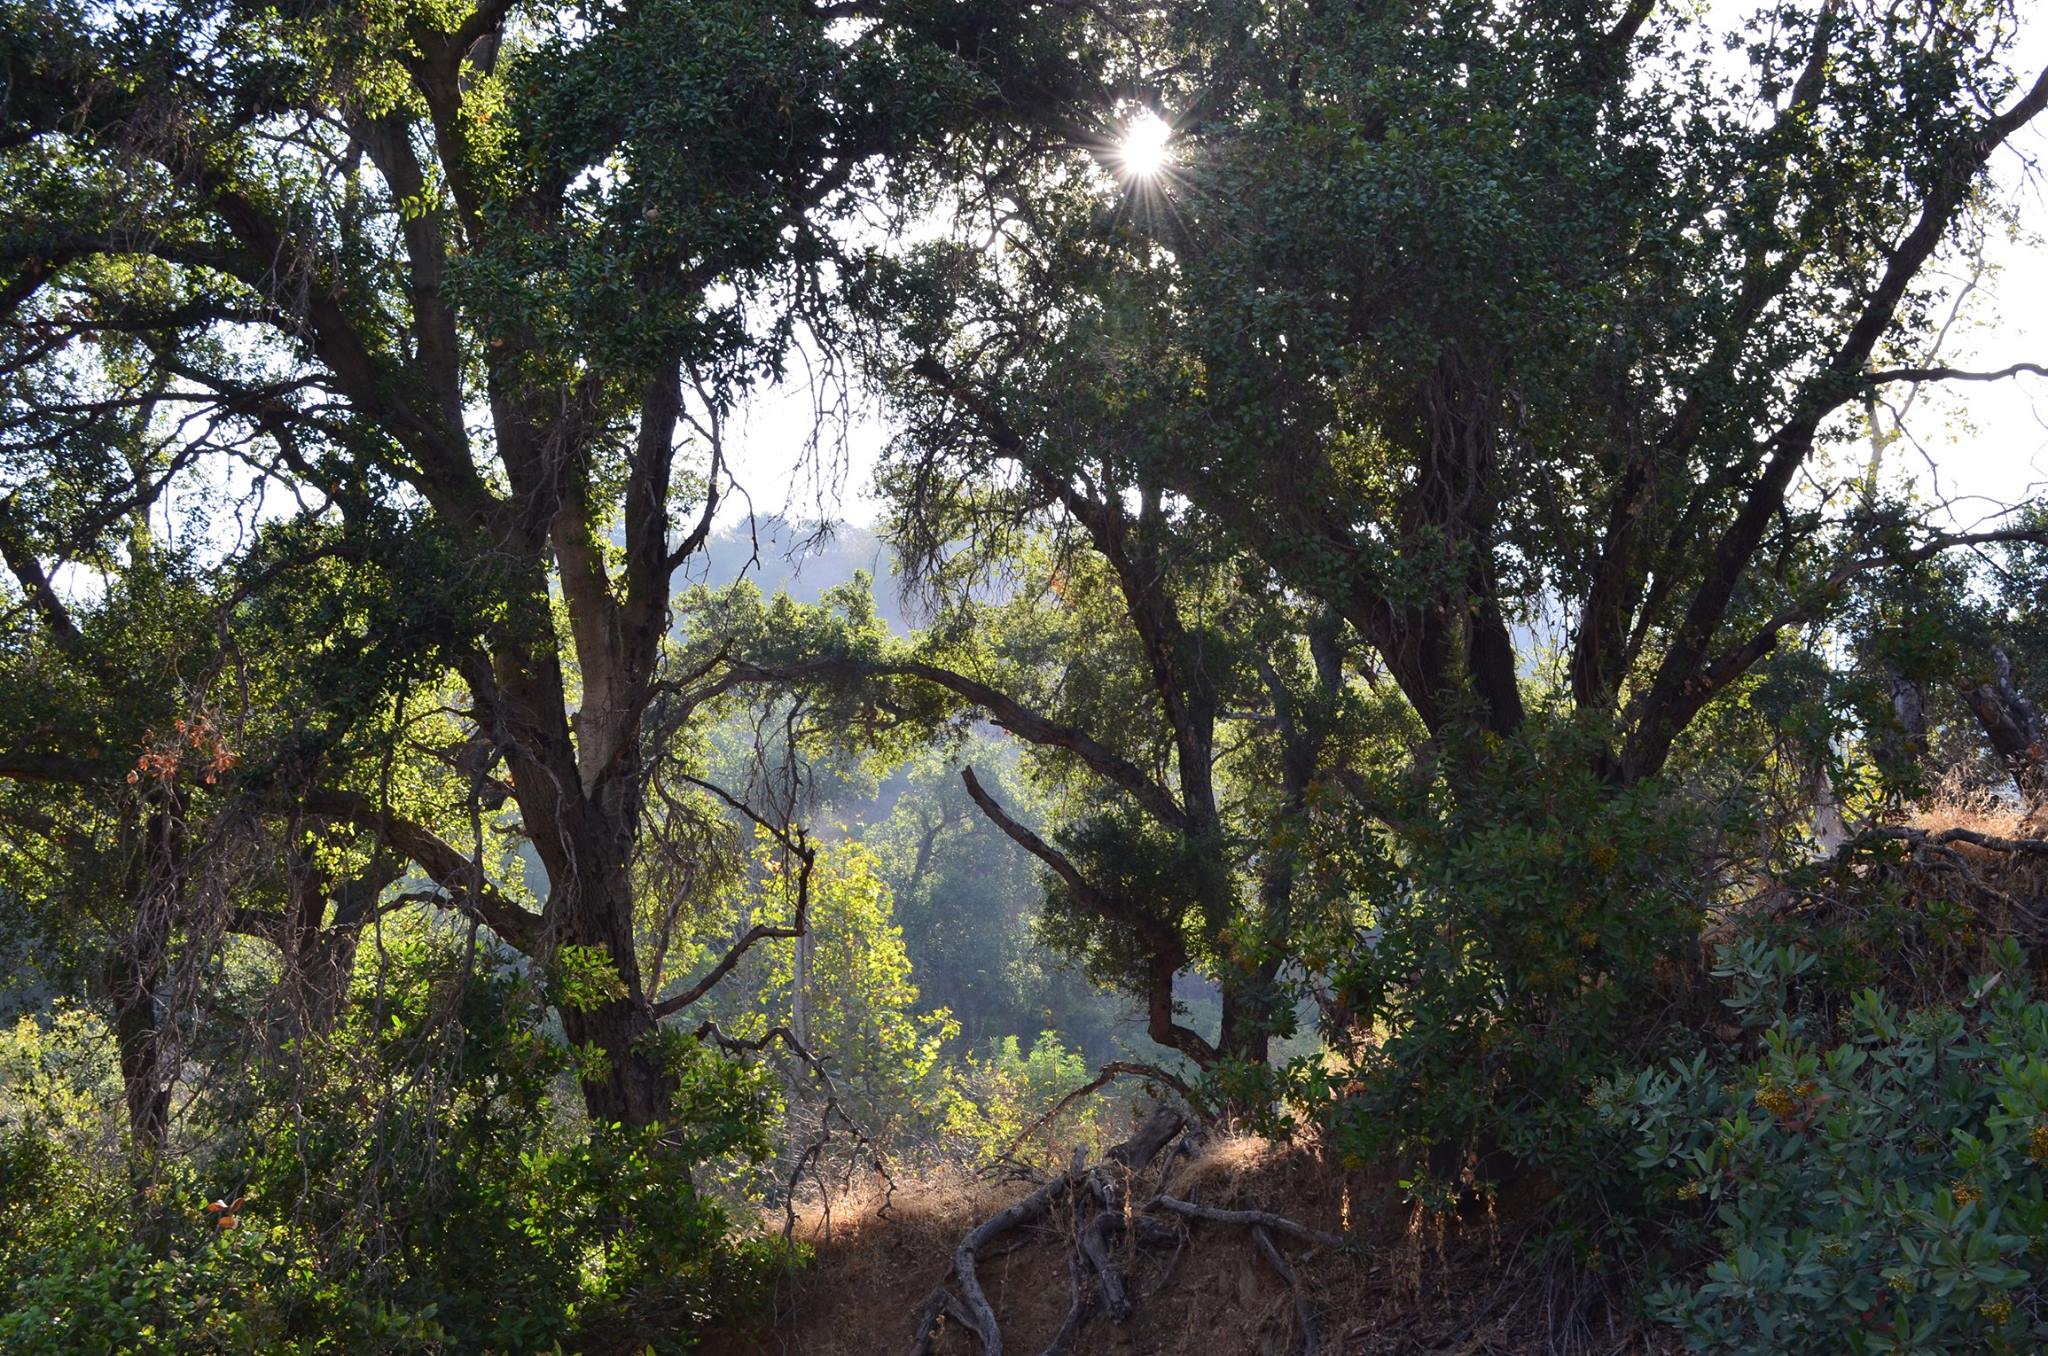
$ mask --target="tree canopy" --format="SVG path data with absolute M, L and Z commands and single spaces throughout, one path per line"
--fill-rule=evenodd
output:
M 1698 1241 L 1601 1157 L 1708 1082 L 1627 1083 L 1650 1065 L 1742 1058 L 1718 1014 L 1771 1011 L 1780 1056 L 1821 1007 L 1774 928 L 1852 893 L 1870 918 L 1929 891 L 1895 874 L 1941 861 L 1958 898 L 2013 900 L 1954 846 L 2035 859 L 2048 773 L 2040 506 L 1963 519 L 1898 473 L 1890 392 L 2043 375 L 1948 365 L 1991 235 L 2016 229 L 1994 169 L 2048 107 L 2016 1 L 1769 0 L 1736 8 L 1619 0 L 934 2 L 920 0 L 9 1 L 0 18 L 0 937 L 26 956 L 24 1068 L 63 1065 L 82 1003 L 110 1033 L 126 1150 L 88 1208 L 141 1224 L 110 1268 L 129 1280 L 186 1264 L 165 1183 L 228 1173 L 294 1200 L 273 1335 L 348 1324 L 352 1341 L 527 1350 L 619 1330 L 684 1344 L 773 1270 L 732 1219 L 794 1202 L 824 1164 L 1103 1127 L 1048 1085 L 1088 1059 L 1247 1130 L 1319 1135 L 1340 1161 L 1398 1160 L 1414 1198 L 1450 1203 L 1513 1171 L 1547 1173 L 1586 1237 Z M 875 483 L 894 580 L 850 576 L 803 604 L 740 581 L 749 403 L 807 385 L 822 460 L 865 401 L 888 429 Z M 0 1151 L 55 1184 L 90 1097 L 52 1097 Z M 1918 819 L 1944 775 L 2011 819 L 1958 840 Z M 22 1223 L 22 1258 L 84 1245 Z M 374 1315 L 321 1287 L 377 1276 Z M 1755 911 L 1761 880 L 1806 902 Z M 389 1216 L 390 1192 L 439 1207 Z

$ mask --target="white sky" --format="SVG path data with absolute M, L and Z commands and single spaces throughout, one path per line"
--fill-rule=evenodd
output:
M 1888 473 L 1911 478 L 1918 494 L 1952 500 L 1951 523 L 1967 527 L 1995 510 L 2048 493 L 2048 378 L 2025 376 L 2002 382 L 1961 384 L 1922 394 L 1906 423 L 1911 438 L 1889 454 Z M 872 477 L 889 430 L 871 406 L 826 457 L 807 455 L 813 418 L 811 393 L 803 384 L 792 381 L 758 396 L 729 429 L 728 455 L 754 510 L 807 520 L 832 519 L 865 526 L 873 524 L 883 507 L 873 493 Z M 2016 206 L 2020 235 L 1994 241 L 1987 255 L 1993 271 L 1939 357 L 1946 366 L 1988 370 L 2024 360 L 2048 364 L 2048 215 L 2048 187 L 2037 167 L 2048 166 L 2048 126 L 2039 119 L 1999 152 L 1994 164 L 1997 191 Z M 2028 80 L 2048 62 L 2048 14 L 2031 4 L 2016 63 Z M 1728 14 L 1744 0 L 1714 0 L 1716 10 Z M 726 506 L 729 521 L 747 510 L 737 499 Z

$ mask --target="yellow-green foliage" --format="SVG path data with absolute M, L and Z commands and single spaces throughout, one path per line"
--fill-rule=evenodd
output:
M 122 1097 L 113 1035 L 102 1016 L 89 1008 L 59 1000 L 44 1015 L 22 1015 L 10 1026 L 0 1026 L 0 1131 L 31 1127 L 80 1150 L 93 1146 L 109 1151 L 117 1147 Z
M 919 1011 L 919 995 L 888 887 L 877 871 L 873 854 L 857 843 L 841 843 L 819 850 L 809 881 L 809 971 L 803 999 L 806 1047 L 826 1063 L 840 1089 L 854 1104 L 846 1108 L 877 1134 L 897 1131 L 938 1114 L 947 1095 L 940 1054 L 959 1026 L 945 1009 Z M 775 1021 L 792 1020 L 798 949 L 785 941 L 774 948 L 758 1003 L 734 1028 L 741 1034 L 758 1035 Z M 793 916 L 800 874 L 766 841 L 759 857 L 764 896 L 786 917 Z
M 991 1040 L 984 1051 L 967 1055 L 942 1120 L 948 1143 L 970 1150 L 975 1158 L 987 1159 L 1006 1153 L 1030 1129 L 1032 1142 L 1057 1148 L 1080 1141 L 1099 1147 L 1105 1117 L 1104 1102 L 1096 1097 L 1081 1098 L 1041 1127 L 1037 1124 L 1062 1096 L 1088 1081 L 1088 1064 L 1080 1052 L 1066 1047 L 1056 1031 L 1044 1030 L 1026 1052 L 1015 1035 Z

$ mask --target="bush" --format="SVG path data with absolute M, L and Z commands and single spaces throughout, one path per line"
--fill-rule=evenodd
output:
M 765 1157 L 774 1099 L 768 1075 L 680 1036 L 663 1049 L 677 1084 L 674 1121 L 646 1132 L 583 1125 L 567 1078 L 575 1058 L 553 1031 L 536 988 L 502 955 L 471 956 L 460 937 L 389 929 L 379 1001 L 351 1006 L 335 1031 L 240 1085 L 220 1081 L 182 1108 L 180 1128 L 189 1136 L 138 1186 L 76 1093 L 103 1084 L 108 1072 L 74 1052 L 95 1049 L 87 1012 L 0 1032 L 0 1352 L 12 1353 L 537 1351 L 687 1351 L 707 1324 L 757 1304 L 788 1258 L 780 1247 L 738 1235 L 723 1210 L 696 1189 L 694 1174 L 713 1159 Z
M 1088 1081 L 1090 1069 L 1081 1053 L 1068 1048 L 1054 1031 L 1044 1030 L 1026 1052 L 1014 1035 L 991 1039 L 981 1054 L 969 1053 L 943 1120 L 945 1139 L 981 1160 L 1002 1154 L 1064 1095 Z M 1106 1110 L 1101 1098 L 1091 1097 L 1078 1100 L 1043 1130 L 1054 1144 L 1099 1140 Z
M 1651 1305 L 1702 1350 L 1750 1353 L 2041 1350 L 2048 1328 L 2048 1006 L 2028 995 L 2020 950 L 2008 941 L 1996 949 L 1999 967 L 1975 984 L 1962 1001 L 1903 1011 L 1873 989 L 1854 996 L 1829 1032 L 1817 1013 L 1813 954 L 1754 940 L 1721 949 L 1716 973 L 1731 984 L 1730 1004 L 1762 1039 L 1761 1056 L 1723 1071 L 1702 1056 L 1599 1085 L 1591 1101 L 1598 1115 L 1636 1136 L 1636 1163 L 1653 1191 L 1671 1203 L 1674 1242 L 1705 1244 L 1711 1259 L 1695 1283 L 1672 1283 L 1654 1295 Z
M 346 1283 L 322 1279 L 311 1242 L 301 1231 L 236 1215 L 210 1214 L 197 1206 L 198 1186 L 181 1176 L 161 1181 L 135 1202 L 126 1188 L 41 1125 L 29 1124 L 0 1133 L 0 1313 L 0 1350 L 20 1356 L 160 1352 L 223 1353 L 420 1350 L 436 1345 L 441 1334 L 430 1313 L 408 1315 L 357 1297 Z M 148 1237 L 134 1226 L 137 1207 L 154 1225 L 173 1220 L 163 1237 Z M 189 1211 L 165 1208 L 179 1198 L 195 1202 Z
M 1459 753 L 1465 771 L 1454 794 L 1445 782 L 1387 786 L 1383 813 L 1398 829 L 1363 828 L 1356 848 L 1373 926 L 1359 945 L 1333 945 L 1336 991 L 1364 1033 L 1349 1038 L 1353 1060 L 1333 1071 L 1321 1060 L 1297 1061 L 1288 1078 L 1346 1161 L 1369 1162 L 1390 1151 L 1412 1168 L 1406 1184 L 1414 1198 L 1443 1209 L 1514 1171 L 1540 1173 L 1561 1192 L 1560 1218 L 1619 1230 L 1638 1215 L 1632 1184 L 1607 1171 L 1612 1139 L 1583 1102 L 1597 1079 L 1695 1047 L 1694 985 L 1685 965 L 1701 917 L 1703 814 L 1667 788 L 1647 786 L 1618 791 L 1599 777 L 1568 726 L 1556 725 Z

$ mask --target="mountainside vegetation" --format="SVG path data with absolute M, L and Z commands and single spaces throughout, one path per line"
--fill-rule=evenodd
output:
M 0 1351 L 49 1352 L 979 1351 L 1127 1349 L 1927 1352 L 2048 1346 L 2048 744 L 2048 517 L 2018 447 L 1990 452 L 2010 503 L 1946 499 L 1920 403 L 2048 376 L 2035 354 L 1957 367 L 2001 251 L 2038 245 L 2025 193 L 2048 102 L 2041 19 L 2017 0 L 1360 0 L 482 0 L 0 0 Z M 773 517 L 760 440 L 828 486 L 855 465 L 881 510 L 872 526 Z M 1250 1268 L 1204 1334 L 1165 1307 L 1222 1303 L 1223 1248 Z M 796 432 L 748 414 L 796 392 L 813 414 Z

